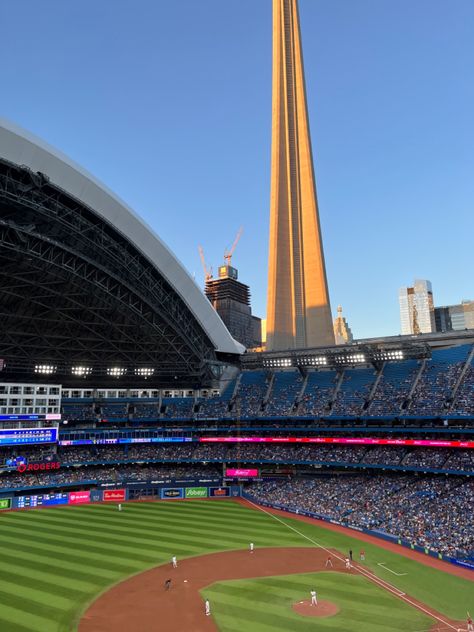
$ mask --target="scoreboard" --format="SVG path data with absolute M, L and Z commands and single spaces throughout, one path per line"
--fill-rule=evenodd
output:
M 68 502 L 68 492 L 59 492 L 57 493 L 45 494 L 22 496 L 18 497 L 17 502 L 18 508 L 32 508 L 40 506 L 45 506 L 67 504 Z
M 0 429 L 0 446 L 17 445 L 25 445 L 51 443 L 56 443 L 58 439 L 58 430 L 56 426 L 51 428 L 30 428 L 8 429 Z

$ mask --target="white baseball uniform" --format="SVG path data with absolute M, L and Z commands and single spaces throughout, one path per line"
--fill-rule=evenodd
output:
M 316 606 L 317 604 L 317 594 L 315 590 L 311 590 L 313 591 L 310 591 L 311 599 L 311 606 Z
M 122 511 L 122 506 L 119 502 L 118 506 L 118 510 L 121 511 Z
M 249 546 L 249 549 L 252 554 L 254 551 L 254 544 L 252 541 Z
M 178 565 L 176 556 L 173 556 L 172 559 L 172 564 L 173 568 L 177 568 Z
M 208 616 L 211 614 L 210 605 L 210 604 L 209 600 L 206 600 L 205 603 L 205 615 Z
M 350 559 L 349 558 L 345 558 L 345 565 L 346 569 L 350 569 L 351 567 Z

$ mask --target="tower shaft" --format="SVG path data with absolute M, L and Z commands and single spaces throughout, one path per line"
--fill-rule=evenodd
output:
M 269 265 L 267 315 L 267 350 L 277 350 L 330 345 L 334 344 L 334 339 L 317 202 L 307 108 L 297 0 L 273 0 L 273 75 L 272 142 Z

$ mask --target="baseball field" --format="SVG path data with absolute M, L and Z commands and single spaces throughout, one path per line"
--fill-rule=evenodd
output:
M 474 584 L 465 571 L 465 578 L 451 574 L 343 533 L 284 516 L 275 516 L 231 500 L 193 500 L 125 504 L 121 513 L 115 505 L 100 504 L 3 513 L 0 517 L 1 554 L 0 561 L 0 630 L 22 632 L 91 632 L 131 630 L 149 631 L 204 630 L 263 632 L 275 631 L 346 630 L 372 632 L 379 630 L 414 632 L 457 630 L 474 604 Z M 336 611 L 330 616 L 307 616 L 318 609 L 300 613 L 312 589 Z M 343 559 L 352 548 L 356 567 L 346 571 Z M 204 601 L 210 600 L 211 616 L 204 616 Z M 357 562 L 360 549 L 365 549 L 366 559 L 362 565 Z M 331 555 L 334 567 L 326 570 L 324 561 Z M 171 556 L 178 557 L 178 569 L 171 569 Z M 249 542 L 255 542 L 255 553 L 248 552 Z M 164 580 L 171 579 L 170 591 L 164 589 Z

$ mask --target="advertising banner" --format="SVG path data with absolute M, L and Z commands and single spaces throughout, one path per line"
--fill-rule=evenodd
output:
M 29 473 L 33 471 L 43 471 L 56 470 L 60 469 L 60 462 L 52 462 L 46 461 L 44 462 L 32 462 L 28 463 L 24 462 L 21 462 L 16 465 L 16 468 L 19 473 L 23 473 L 27 472 Z
M 200 437 L 198 441 L 206 443 L 269 443 L 298 444 L 302 443 L 319 444 L 367 445 L 388 445 L 392 446 L 454 448 L 467 449 L 474 449 L 474 441 L 442 440 L 396 439 L 357 437 L 254 437 L 238 437 L 221 436 L 217 437 Z
M 230 489 L 226 487 L 211 487 L 209 491 L 211 497 L 229 497 L 230 495 Z
M 126 497 L 126 490 L 124 489 L 120 489 L 116 490 L 104 490 L 103 493 L 103 501 L 125 501 Z
M 12 498 L 4 498 L 0 499 L 0 511 L 3 510 L 7 510 L 11 508 L 12 504 Z
M 70 492 L 68 498 L 68 503 L 71 504 L 76 504 L 89 503 L 90 501 L 90 491 L 80 491 L 78 492 Z
M 234 468 L 227 468 L 225 472 L 226 477 L 240 478 L 241 477 L 247 478 L 254 477 L 258 477 L 259 473 L 258 469 Z
M 165 488 L 161 489 L 161 498 L 164 499 L 180 499 L 184 498 L 184 489 L 182 488 Z
M 90 495 L 90 501 L 96 503 L 94 502 L 98 502 L 102 501 L 102 491 L 100 490 L 91 490 Z
M 206 487 L 190 487 L 186 488 L 185 489 L 185 498 L 206 498 L 208 495 L 208 488 Z

